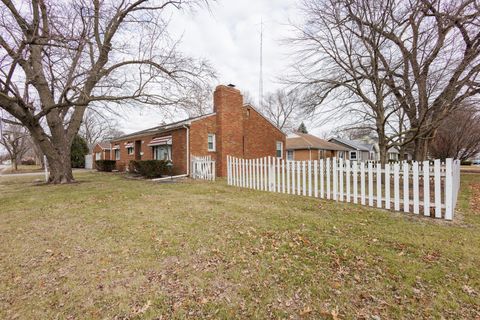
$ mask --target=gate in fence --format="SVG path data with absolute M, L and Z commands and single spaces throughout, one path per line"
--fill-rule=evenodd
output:
M 197 157 L 199 156 L 192 156 L 191 167 L 191 177 L 194 179 L 198 179 L 214 181 L 216 176 L 215 165 L 215 161 L 209 156 Z
M 257 159 L 242 159 L 229 156 L 227 160 L 227 181 L 229 185 L 267 191 L 301 195 L 354 203 L 399 211 L 452 220 L 457 200 L 460 183 L 460 160 L 447 159 L 443 164 L 440 160 L 418 162 L 399 162 L 382 165 L 377 162 L 359 162 L 333 158 L 322 159 L 318 161 L 287 161 L 276 158 L 268 157 Z

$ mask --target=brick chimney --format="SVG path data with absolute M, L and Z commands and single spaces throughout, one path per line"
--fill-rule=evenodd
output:
M 243 156 L 243 97 L 238 89 L 235 89 L 233 85 L 218 85 L 214 92 L 214 112 L 216 112 L 216 121 L 217 131 L 216 136 L 217 160 L 217 174 L 220 176 L 227 176 L 227 155 L 239 157 Z

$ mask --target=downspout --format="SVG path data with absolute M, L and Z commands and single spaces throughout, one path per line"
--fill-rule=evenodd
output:
M 190 134 L 189 130 L 189 126 L 185 125 L 183 126 L 186 130 L 186 143 L 187 161 L 187 171 L 186 176 L 189 176 L 190 174 L 190 149 L 189 138 Z

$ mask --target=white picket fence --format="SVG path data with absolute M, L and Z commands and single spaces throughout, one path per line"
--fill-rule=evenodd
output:
M 460 160 L 447 159 L 443 164 L 440 160 L 408 163 L 404 162 L 389 163 L 383 166 L 376 162 L 359 162 L 333 158 L 322 159 L 318 161 L 287 161 L 271 157 L 255 159 L 242 159 L 229 156 L 227 160 L 227 181 L 229 185 L 267 191 L 307 196 L 346 202 L 358 203 L 365 205 L 417 214 L 452 220 L 456 205 L 460 184 Z
M 211 156 L 201 156 L 203 157 L 195 156 L 191 156 L 192 161 L 191 162 L 191 177 L 194 179 L 198 179 L 214 181 L 216 174 L 215 167 L 216 169 L 215 161 L 211 160 Z

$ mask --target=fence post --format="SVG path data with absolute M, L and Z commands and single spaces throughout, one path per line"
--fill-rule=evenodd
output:
M 453 218 L 453 205 L 452 207 L 453 199 L 453 174 L 452 167 L 453 159 L 449 158 L 447 158 L 445 162 L 445 219 L 448 220 L 452 220 Z
M 314 174 L 314 197 L 317 198 L 318 196 L 318 164 L 317 160 L 314 160 L 313 168 Z

